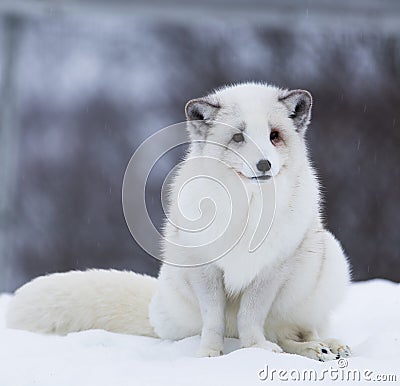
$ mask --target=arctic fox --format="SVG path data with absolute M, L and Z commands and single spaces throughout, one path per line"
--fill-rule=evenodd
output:
M 294 353 L 322 361 L 349 356 L 351 348 L 335 339 L 322 338 L 331 312 L 344 296 L 350 280 L 349 265 L 340 244 L 323 225 L 321 217 L 321 200 L 317 178 L 308 158 L 305 135 L 311 117 L 312 97 L 308 91 L 282 89 L 265 84 L 246 83 L 218 89 L 205 97 L 189 101 L 186 106 L 187 125 L 191 143 L 187 158 L 180 166 L 171 186 L 168 212 L 163 241 L 163 263 L 157 280 L 133 273 L 112 271 L 92 271 L 50 275 L 36 279 L 19 289 L 11 302 L 7 317 L 8 327 L 60 334 L 93 328 L 176 340 L 201 333 L 199 356 L 217 356 L 223 353 L 224 337 L 238 337 L 243 347 L 257 347 L 272 351 Z M 208 220 L 194 232 L 188 224 L 196 223 L 199 216 Z M 210 199 L 216 205 L 206 205 L 202 198 Z M 226 199 L 226 187 L 231 201 Z

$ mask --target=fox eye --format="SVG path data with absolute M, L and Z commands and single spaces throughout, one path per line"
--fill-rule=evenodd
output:
M 242 133 L 237 133 L 233 135 L 232 140 L 235 142 L 239 143 L 244 141 L 244 137 Z
M 270 134 L 270 141 L 274 144 L 278 143 L 279 141 L 280 143 L 281 138 L 278 131 L 276 130 L 272 130 Z

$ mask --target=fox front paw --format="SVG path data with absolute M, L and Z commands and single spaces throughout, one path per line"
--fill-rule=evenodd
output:
M 222 349 L 218 349 L 207 347 L 200 347 L 200 348 L 197 353 L 197 356 L 200 357 L 217 357 L 223 355 L 223 353 Z

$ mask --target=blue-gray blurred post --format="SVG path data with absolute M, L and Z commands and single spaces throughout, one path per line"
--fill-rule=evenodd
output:
M 0 200 L 0 288 L 7 287 L 11 264 L 5 260 L 10 259 L 10 246 L 7 228 L 12 220 L 13 210 L 12 202 L 14 194 L 17 162 L 18 156 L 19 129 L 15 117 L 16 102 L 15 93 L 15 86 L 18 57 L 18 49 L 20 38 L 22 21 L 18 16 L 9 15 L 4 18 L 3 29 L 3 61 L 0 88 Z

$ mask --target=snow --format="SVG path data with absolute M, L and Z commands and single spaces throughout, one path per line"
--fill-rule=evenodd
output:
M 0 295 L 0 386 L 39 385 L 58 386 L 69 385 L 116 385 L 256 385 L 265 384 L 271 381 L 271 370 L 276 369 L 273 380 L 288 384 L 298 384 L 310 382 L 290 381 L 293 377 L 302 376 L 304 370 L 314 371 L 319 378 L 326 369 L 325 382 L 348 375 L 353 379 L 354 370 L 360 370 L 360 380 L 351 383 L 360 385 L 369 383 L 364 376 L 374 379 L 379 376 L 395 375 L 400 381 L 400 285 L 380 279 L 352 284 L 347 299 L 333 316 L 329 335 L 341 339 L 353 348 L 353 356 L 347 360 L 347 366 L 340 369 L 339 365 L 344 366 L 346 362 L 319 362 L 295 355 L 270 353 L 260 349 L 240 349 L 236 339 L 227 339 L 224 356 L 216 358 L 197 358 L 195 354 L 199 343 L 199 337 L 191 337 L 178 342 L 163 341 L 152 338 L 115 334 L 97 330 L 69 334 L 68 336 L 47 336 L 21 331 L 6 329 L 4 323 L 4 314 L 11 295 Z M 268 378 L 265 382 L 259 379 L 259 372 L 268 366 Z M 260 374 L 265 377 L 265 371 Z

